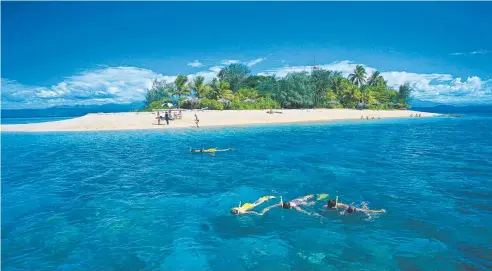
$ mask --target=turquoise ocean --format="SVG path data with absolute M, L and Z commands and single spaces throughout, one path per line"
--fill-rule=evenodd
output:
M 461 118 L 446 117 L 242 127 L 212 128 L 191 130 L 31 133 L 1 133 L 2 270 L 222 270 L 226 271 L 269 270 L 492 270 L 492 115 L 466 115 Z M 263 216 L 230 214 L 230 208 L 246 202 L 252 202 L 264 195 L 283 196 L 285 201 L 312 193 L 328 193 L 330 199 L 339 196 L 340 202 L 377 209 L 384 208 L 387 213 L 369 216 L 361 214 L 347 215 L 323 210 L 321 201 L 307 210 L 319 213 L 320 217 L 309 216 L 292 210 L 274 209 Z M 232 147 L 236 150 L 213 155 L 188 153 L 189 148 Z M 279 201 L 274 199 L 259 206 L 259 210 Z

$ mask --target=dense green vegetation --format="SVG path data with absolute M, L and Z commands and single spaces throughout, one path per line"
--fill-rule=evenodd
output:
M 180 108 L 190 109 L 205 108 L 217 110 L 232 109 L 266 109 L 289 108 L 359 108 L 382 109 L 398 109 L 407 108 L 412 89 L 408 83 L 400 86 L 398 90 L 390 88 L 377 70 L 368 77 L 364 66 L 357 65 L 354 71 L 346 79 L 340 72 L 315 68 L 311 73 L 305 72 L 296 72 L 290 73 L 284 78 L 278 79 L 273 76 L 250 75 L 250 71 L 248 67 L 242 64 L 232 64 L 219 71 L 217 78 L 206 84 L 203 76 L 197 76 L 190 83 L 185 75 L 179 75 L 173 83 L 166 83 L 156 79 L 151 88 L 147 91 L 144 110 L 166 108 L 166 104 L 173 101 L 178 104 Z

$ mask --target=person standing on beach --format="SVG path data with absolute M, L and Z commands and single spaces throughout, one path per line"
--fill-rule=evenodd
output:
M 169 125 L 169 115 L 167 111 L 166 110 L 165 115 L 166 124 Z
M 157 120 L 159 126 L 160 124 L 161 118 L 160 113 L 161 112 L 157 111 Z
M 195 116 L 195 123 L 197 128 L 199 128 L 199 120 L 197 114 L 193 115 Z

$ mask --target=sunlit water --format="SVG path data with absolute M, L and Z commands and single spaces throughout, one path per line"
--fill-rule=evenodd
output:
M 492 118 L 466 116 L 462 118 L 443 118 L 369 121 L 191 130 L 60 133 L 2 133 L 2 270 L 361 270 L 489 270 L 492 266 L 492 198 Z M 286 199 L 323 192 L 339 196 L 342 202 L 360 205 L 366 202 L 370 208 L 385 208 L 387 213 L 370 217 L 359 215 L 343 216 L 336 212 L 321 212 L 322 201 L 310 210 L 320 212 L 324 217 L 311 217 L 292 210 L 275 209 L 263 216 L 233 216 L 228 211 L 240 202 L 252 202 L 264 195 L 281 195 Z M 189 147 L 235 147 L 235 151 L 209 155 L 188 153 Z M 278 202 L 274 199 L 258 209 Z

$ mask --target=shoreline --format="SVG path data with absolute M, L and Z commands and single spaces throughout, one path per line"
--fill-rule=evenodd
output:
M 68 132 L 134 130 L 177 129 L 195 128 L 194 114 L 198 115 L 200 127 L 215 127 L 258 125 L 301 123 L 313 123 L 350 120 L 367 120 L 365 116 L 370 116 L 368 121 L 391 118 L 411 118 L 410 114 L 419 114 L 423 117 L 441 116 L 441 114 L 407 110 L 367 110 L 345 109 L 286 109 L 278 110 L 283 114 L 268 114 L 266 110 L 227 110 L 221 111 L 209 110 L 205 111 L 195 110 L 183 110 L 182 119 L 174 120 L 167 126 L 165 120 L 161 120 L 161 125 L 157 125 L 156 112 L 135 112 L 113 113 L 93 113 L 70 119 L 50 122 L 23 124 L 9 124 L 1 125 L 0 132 Z

